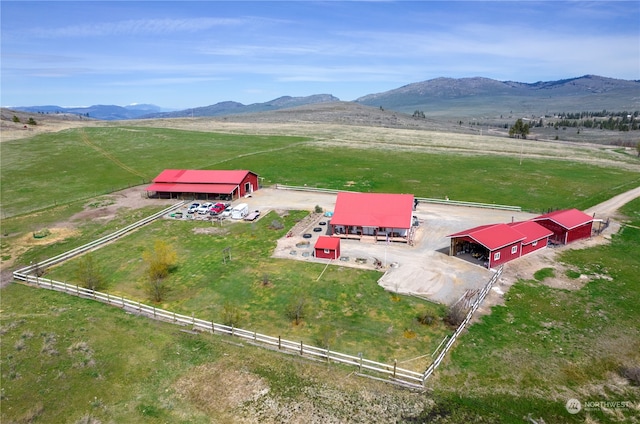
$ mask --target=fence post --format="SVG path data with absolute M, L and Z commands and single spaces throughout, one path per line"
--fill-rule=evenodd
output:
M 358 353 L 359 359 L 359 371 L 357 372 L 361 373 L 362 368 L 362 364 L 363 356 L 362 352 L 360 352 Z
M 397 363 L 397 359 L 394 359 L 393 378 L 394 377 L 395 379 L 396 375 Z
M 303 343 L 301 340 L 300 345 L 300 355 L 303 355 Z
M 125 303 L 124 298 L 125 297 L 121 296 L 122 306 L 123 309 L 125 309 Z
M 278 349 L 281 350 L 281 337 L 279 334 L 278 339 Z

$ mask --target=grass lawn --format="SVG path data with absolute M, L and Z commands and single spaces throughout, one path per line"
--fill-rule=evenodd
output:
M 599 408 L 570 415 L 564 407 L 568 399 L 575 398 L 582 402 L 629 401 L 638 406 L 640 390 L 620 375 L 621 367 L 640 367 L 640 277 L 640 213 L 640 199 L 636 199 L 621 210 L 632 220 L 608 245 L 581 250 L 568 250 L 559 259 L 570 266 L 576 274 L 588 275 L 589 281 L 578 291 L 549 288 L 536 279 L 517 282 L 505 296 L 505 305 L 492 308 L 492 313 L 470 328 L 453 351 L 449 360 L 432 383 L 440 395 L 455 405 L 473 410 L 498 411 L 503 422 L 520 422 L 521 418 L 532 412 L 534 419 L 541 417 L 547 422 L 583 422 L 590 419 L 606 422 L 638 416 L 638 410 L 621 408 L 609 411 Z M 546 267 L 538 275 L 554 278 Z
M 159 220 L 93 253 L 107 282 L 106 292 L 151 304 L 145 272 L 146 264 L 142 258 L 145 251 L 151 250 L 156 240 L 164 240 L 176 250 L 179 262 L 166 281 L 171 290 L 158 306 L 175 312 L 229 325 L 226 321 L 230 308 L 240 316 L 233 326 L 331 349 L 354 355 L 362 352 L 366 358 L 388 363 L 410 359 L 432 352 L 450 330 L 438 318 L 430 325 L 420 325 L 416 319 L 420 314 L 431 313 L 436 319 L 444 314 L 443 308 L 416 298 L 405 296 L 393 296 L 376 284 L 382 273 L 330 265 L 318 282 L 325 265 L 270 258 L 277 239 L 309 212 L 294 212 L 282 217 L 273 212 L 254 223 L 230 223 L 213 234 L 195 233 L 196 227 L 212 229 L 210 223 L 194 221 Z M 75 278 L 78 258 L 50 270 L 46 277 L 74 284 L 80 283 Z M 300 298 L 305 301 L 304 318 L 300 325 L 294 325 L 287 312 Z M 405 363 L 402 367 L 422 371 L 428 366 L 427 359 Z M 231 248 L 232 261 L 224 263 L 222 253 L 224 248 Z M 268 228 L 275 219 L 285 224 L 282 230 Z

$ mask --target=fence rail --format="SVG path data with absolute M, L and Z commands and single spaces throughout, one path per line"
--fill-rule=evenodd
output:
M 522 210 L 520 206 L 493 204 L 475 202 L 459 201 L 444 199 L 440 199 L 416 197 L 415 198 L 418 202 L 436 204 L 482 208 L 515 211 L 521 212 Z M 279 184 L 275 184 L 275 189 L 312 192 L 331 194 L 336 194 L 340 192 L 350 191 L 348 190 L 341 190 L 321 188 L 314 187 L 285 185 Z
M 416 388 L 422 388 L 423 373 L 408 370 L 397 366 L 397 361 L 390 365 L 363 358 L 362 356 L 354 356 L 299 342 L 287 340 L 280 337 L 274 337 L 243 329 L 216 323 L 158 308 L 125 298 L 121 296 L 116 296 L 45 278 L 30 275 L 21 271 L 17 271 L 13 273 L 15 279 L 31 285 L 101 302 L 160 321 L 172 323 L 177 325 L 190 326 L 195 330 L 237 337 L 256 344 L 265 345 L 283 351 L 321 360 L 359 367 L 359 372 L 368 371 L 382 374 Z
M 457 328 L 444 347 L 440 352 L 432 364 L 428 367 L 423 376 L 423 384 L 433 373 L 440 364 L 458 337 L 470 321 L 478 308 L 485 298 L 491 288 L 503 272 L 503 266 L 501 266 L 494 274 L 487 284 L 483 287 L 475 301 L 472 305 L 465 318 L 461 324 Z
M 73 249 L 53 257 L 21 269 L 16 272 L 24 274 L 31 273 L 38 268 L 42 268 L 59 263 L 86 252 L 101 246 L 118 238 L 159 218 L 173 210 L 185 205 L 186 201 L 182 201 L 173 205 L 143 219 L 127 226 L 117 231 L 90 242 L 82 246 Z

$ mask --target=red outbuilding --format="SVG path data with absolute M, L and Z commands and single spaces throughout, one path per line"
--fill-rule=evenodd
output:
M 512 228 L 523 234 L 525 238 L 521 243 L 521 256 L 528 254 L 543 248 L 547 247 L 549 239 L 553 234 L 553 232 L 538 224 L 532 221 L 525 221 L 521 222 L 518 222 L 507 224 Z
M 576 209 L 554 211 L 532 219 L 534 221 L 553 232 L 551 239 L 552 243 L 559 244 L 567 244 L 577 240 L 591 237 L 594 218 Z
M 331 237 L 327 236 L 320 236 L 317 241 L 314 247 L 315 255 L 316 258 L 333 259 L 338 259 L 340 256 L 340 238 Z
M 190 198 L 210 200 L 218 199 L 223 200 L 234 200 L 250 194 L 259 188 L 257 173 L 246 170 L 185 170 L 167 169 L 162 172 L 154 179 L 152 184 L 145 189 L 149 196 L 165 198 Z
M 476 227 L 449 235 L 451 238 L 450 255 L 469 254 L 488 268 L 493 268 L 545 247 L 552 232 L 532 221 L 527 221 L 508 224 L 493 224 Z
M 335 209 L 330 222 L 331 231 L 334 237 L 362 239 L 367 238 L 374 240 L 410 242 L 413 234 L 413 216 L 414 196 L 409 194 L 358 193 L 354 192 L 340 192 L 337 196 Z

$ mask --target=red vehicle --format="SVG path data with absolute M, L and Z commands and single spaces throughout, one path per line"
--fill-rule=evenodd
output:
M 226 205 L 222 203 L 217 203 L 211 207 L 209 211 L 210 211 L 210 215 L 217 215 L 221 213 L 226 209 Z

